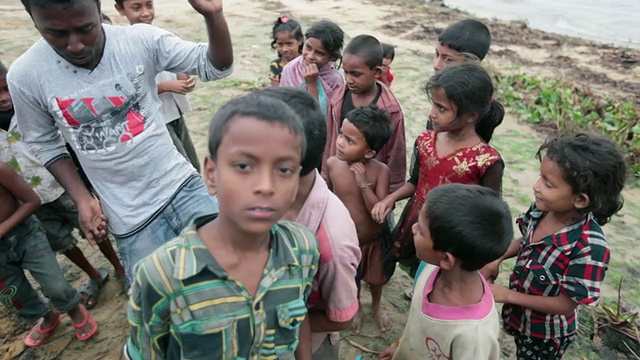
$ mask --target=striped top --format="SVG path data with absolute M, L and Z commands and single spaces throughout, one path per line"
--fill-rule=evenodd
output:
M 128 310 L 128 316 L 131 327 L 131 336 L 125 349 L 129 359 L 294 359 L 294 352 L 298 344 L 298 332 L 307 312 L 305 303 L 310 293 L 319 258 L 316 239 L 310 231 L 301 225 L 291 222 L 278 222 L 271 230 L 270 254 L 257 292 L 253 298 L 241 283 L 231 278 L 207 249 L 196 232 L 197 228 L 214 219 L 212 215 L 197 219 L 179 236 L 158 249 L 139 263 L 136 268 L 136 277 L 132 287 Z

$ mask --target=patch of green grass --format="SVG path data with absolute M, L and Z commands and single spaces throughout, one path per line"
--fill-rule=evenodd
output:
M 640 177 L 640 125 L 639 118 L 640 108 L 632 98 L 605 98 L 593 93 L 590 89 L 552 79 L 542 79 L 520 73 L 506 75 L 500 74 L 494 75 L 497 86 L 496 98 L 505 105 L 513 107 L 520 118 L 534 124 L 543 124 L 562 133 L 580 131 L 597 132 L 609 137 L 623 148 L 629 164 L 631 175 L 636 178 L 635 183 Z
M 219 80 L 212 83 L 212 87 L 217 88 L 234 88 L 239 89 L 245 91 L 252 91 L 257 90 L 263 88 L 265 83 L 265 78 L 259 77 L 251 80 L 239 79 L 231 79 Z

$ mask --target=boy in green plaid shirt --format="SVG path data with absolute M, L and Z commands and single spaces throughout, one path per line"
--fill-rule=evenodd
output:
M 306 301 L 310 293 L 318 262 L 319 255 L 314 235 L 303 226 L 290 222 L 278 222 L 293 202 L 298 187 L 301 158 L 305 148 L 305 140 L 301 121 L 283 101 L 256 95 L 249 95 L 231 101 L 221 108 L 212 121 L 209 136 L 209 155 L 205 161 L 203 174 L 210 193 L 218 196 L 220 213 L 199 218 L 180 236 L 161 247 L 137 265 L 128 312 L 131 328 L 131 336 L 125 350 L 130 359 L 293 359 L 298 344 L 310 345 L 310 327 L 306 321 Z M 310 347 L 305 356 L 311 359 Z

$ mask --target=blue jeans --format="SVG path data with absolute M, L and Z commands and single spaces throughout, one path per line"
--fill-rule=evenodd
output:
M 35 216 L 30 216 L 25 222 L 13 229 L 5 236 L 0 239 L 0 301 L 8 308 L 19 315 L 25 322 L 32 322 L 42 317 L 50 311 L 50 307 L 33 288 L 25 275 L 24 270 L 28 270 L 36 281 L 40 284 L 42 292 L 49 298 L 56 309 L 61 312 L 68 312 L 77 306 L 81 299 L 80 295 L 66 280 L 44 233 L 38 221 Z
M 209 194 L 205 185 L 200 177 L 194 177 L 186 182 L 183 186 L 165 206 L 142 228 L 133 234 L 123 237 L 115 236 L 120 258 L 125 268 L 127 288 L 132 282 L 134 276 L 133 267 L 142 259 L 170 240 L 176 237 L 195 219 L 202 216 L 217 213 L 218 209 L 217 199 Z

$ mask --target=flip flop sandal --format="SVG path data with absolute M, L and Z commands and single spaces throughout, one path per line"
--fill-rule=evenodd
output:
M 36 324 L 25 338 L 24 341 L 25 346 L 30 347 L 38 347 L 46 343 L 50 338 L 53 332 L 57 327 L 60 323 L 62 317 L 60 314 L 52 326 L 46 329 L 43 329 L 42 326 L 43 319 L 40 319 L 37 324 Z M 37 332 L 41 337 L 40 341 L 33 340 L 33 336 Z
M 109 277 L 109 273 L 108 269 L 104 268 L 99 268 L 98 271 L 101 277 L 100 279 L 87 279 L 79 291 L 81 293 L 87 295 L 87 300 L 91 299 L 95 300 L 93 304 L 90 304 L 86 301 L 82 301 L 88 310 L 94 308 L 97 303 L 98 298 L 100 291 L 99 289 L 102 287 Z
M 86 307 L 79 303 L 79 307 L 82 311 L 84 316 L 84 320 L 81 324 L 77 324 L 72 321 L 72 324 L 75 330 L 75 334 L 78 339 L 82 341 L 87 340 L 96 334 L 98 330 L 98 326 L 95 320 L 86 308 Z M 87 324 L 91 324 L 91 329 L 87 334 L 82 335 L 82 330 Z

